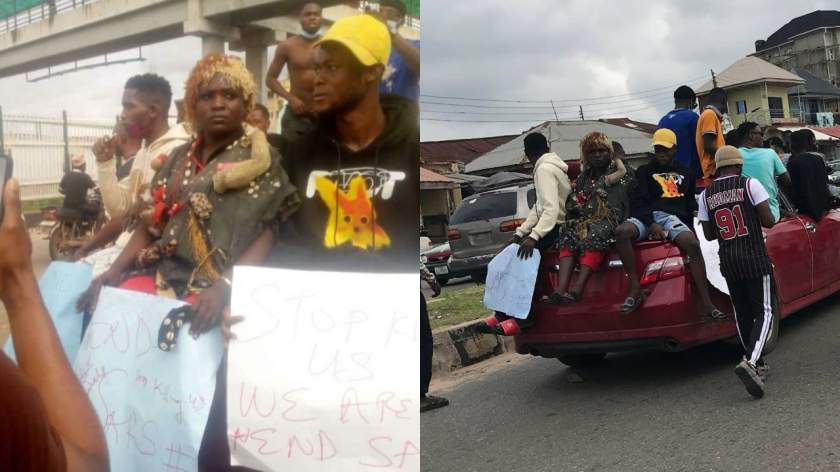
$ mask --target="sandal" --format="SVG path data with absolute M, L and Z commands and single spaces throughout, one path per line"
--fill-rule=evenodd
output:
M 541 302 L 551 304 L 560 305 L 565 304 L 569 302 L 568 298 L 565 295 L 567 294 L 561 294 L 557 292 L 553 292 L 550 296 L 544 296 L 541 298 Z
M 567 303 L 571 303 L 578 302 L 582 299 L 582 294 L 580 294 L 574 291 L 567 291 L 563 296 L 567 301 Z
M 423 412 L 447 406 L 449 402 L 446 398 L 429 395 L 425 395 L 421 398 L 420 405 L 420 411 Z
M 497 334 L 508 336 L 512 336 L 517 335 L 521 333 L 521 328 L 518 322 L 514 319 L 508 319 L 501 322 L 496 329 L 502 332 L 497 332 Z
M 620 312 L 625 315 L 629 314 L 635 311 L 642 305 L 645 300 L 647 296 L 646 292 L 642 291 L 637 297 L 627 297 L 623 303 L 620 307 Z

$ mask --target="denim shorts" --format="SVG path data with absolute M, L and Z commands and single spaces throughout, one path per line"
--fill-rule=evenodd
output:
M 652 211 L 654 222 L 662 226 L 667 235 L 667 240 L 673 241 L 680 233 L 692 230 L 681 221 L 677 216 L 661 211 Z M 637 240 L 646 240 L 650 235 L 649 227 L 639 220 L 635 218 L 629 218 L 627 221 L 633 224 L 637 229 L 639 233 Z

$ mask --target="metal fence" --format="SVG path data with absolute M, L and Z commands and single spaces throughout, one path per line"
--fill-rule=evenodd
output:
M 58 117 L 44 117 L 13 115 L 0 116 L 4 145 L 14 162 L 14 174 L 21 184 L 21 192 L 23 200 L 30 200 L 59 197 L 58 185 L 64 173 L 70 156 L 83 154 L 86 158 L 88 172 L 96 181 L 95 160 L 92 151 L 92 145 L 98 137 L 112 133 L 114 123 L 105 121 L 86 121 L 69 119 L 65 113 Z
M 0 0 L 0 33 L 8 32 L 39 21 L 48 20 L 56 15 L 96 1 L 98 0 Z

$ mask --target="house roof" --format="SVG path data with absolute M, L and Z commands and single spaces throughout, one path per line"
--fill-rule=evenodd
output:
M 716 78 L 719 86 L 725 89 L 757 83 L 769 82 L 792 86 L 804 83 L 803 79 L 798 76 L 764 60 L 753 56 L 748 56 L 737 61 L 718 74 Z M 697 95 L 706 95 L 713 87 L 713 83 L 710 79 L 695 91 Z
M 820 128 L 819 131 L 827 135 L 831 136 L 835 138 L 840 138 L 840 126 L 834 126 L 832 127 L 824 128 Z
M 791 87 L 787 93 L 792 95 L 799 94 L 807 96 L 836 97 L 840 97 L 840 88 L 836 87 L 829 82 L 814 75 L 805 69 L 795 68 L 792 71 L 806 81 L 802 86 Z
M 615 125 L 639 130 L 648 133 L 652 136 L 654 132 L 658 129 L 658 125 L 654 124 L 636 121 L 628 118 L 607 118 L 598 120 Z
M 489 137 L 420 142 L 421 159 L 427 162 L 441 162 L 460 161 L 465 163 L 469 163 L 479 156 L 516 137 L 518 135 L 506 135 Z
M 432 171 L 422 167 L 420 167 L 420 182 L 427 183 L 436 182 L 451 183 L 455 183 L 455 181 L 445 176 Z
M 563 122 L 551 121 L 545 122 L 529 130 L 517 137 L 482 155 L 466 165 L 466 173 L 475 172 L 488 169 L 501 168 L 519 165 L 528 162 L 523 150 L 525 136 L 532 132 L 539 132 L 543 134 L 549 139 L 551 150 L 564 160 L 578 160 L 580 157 L 579 142 L 587 134 L 594 131 L 604 132 L 612 140 L 621 143 L 627 154 L 638 154 L 652 151 L 650 134 L 630 127 L 620 126 L 602 121 L 588 120 L 586 121 L 567 121 Z
M 839 137 L 836 137 L 832 134 L 826 131 L 833 128 L 822 128 L 816 129 L 812 127 L 792 126 L 778 126 L 777 128 L 782 131 L 789 131 L 794 132 L 803 129 L 810 129 L 814 133 L 815 137 L 818 141 L 837 141 Z
M 757 47 L 757 52 L 775 47 L 788 41 L 795 36 L 817 28 L 840 26 L 840 11 L 824 10 L 818 10 L 793 19 L 769 36 L 765 42 Z

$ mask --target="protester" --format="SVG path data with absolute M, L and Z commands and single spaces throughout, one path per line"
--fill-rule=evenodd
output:
M 403 0 L 380 0 L 380 8 L 379 12 L 388 27 L 391 37 L 392 50 L 385 70 L 380 88 L 380 93 L 396 94 L 417 102 L 419 98 L 420 54 L 420 41 L 404 39 L 399 33 L 399 29 L 405 22 L 407 11 L 406 6 Z
M 302 203 L 289 228 L 295 232 L 276 252 L 276 265 L 305 269 L 365 272 L 415 272 L 418 247 L 416 215 L 406 209 L 418 208 L 419 154 L 419 130 L 416 105 L 401 97 L 390 95 L 380 97 L 379 83 L 390 53 L 390 36 L 385 26 L 370 15 L 357 15 L 338 20 L 315 48 L 313 109 L 319 116 L 317 128 L 298 139 L 290 142 L 281 150 L 293 183 L 301 191 Z
M 252 111 L 248 115 L 246 122 L 251 125 L 259 129 L 265 133 L 269 143 L 274 147 L 278 148 L 282 145 L 281 140 L 281 136 L 275 133 L 269 133 L 270 119 L 270 114 L 268 109 L 264 104 L 257 103 Z
M 322 8 L 318 2 L 306 2 L 302 7 L 299 19 L 302 33 L 279 43 L 265 79 L 267 87 L 287 101 L 286 109 L 281 119 L 281 134 L 289 139 L 295 139 L 313 128 L 313 96 L 314 64 L 313 47 L 321 37 L 322 17 Z M 278 79 L 281 72 L 287 66 L 291 89 L 286 90 Z
M 816 153 L 816 139 L 814 134 L 810 129 L 804 128 L 793 133 L 791 137 L 791 145 L 793 153 L 788 162 L 787 169 L 792 183 L 792 199 L 795 206 L 801 213 L 809 216 L 818 222 L 822 219 L 829 206 L 831 194 L 828 185 L 828 175 L 830 171 L 821 155 Z
M 172 94 L 170 84 L 165 78 L 152 74 L 132 76 L 126 83 L 122 99 L 123 106 L 119 127 L 126 130 L 129 139 L 142 140 L 142 146 L 135 154 L 127 177 L 119 178 L 120 168 L 115 157 L 120 149 L 120 133 L 111 138 L 103 137 L 94 144 L 93 151 L 96 156 L 100 186 L 104 205 L 111 219 L 94 236 L 76 251 L 74 258 L 93 266 L 95 277 L 108 269 L 130 240 L 142 200 L 141 195 L 145 193 L 154 174 L 155 161 L 164 160 L 175 148 L 189 141 L 190 134 L 184 124 L 180 123 L 170 128 L 168 122 L 168 112 L 171 106 Z M 113 247 L 105 248 L 113 242 Z
M 145 212 L 129 242 L 109 269 L 95 280 L 82 299 L 81 307 L 89 309 L 103 284 L 186 300 L 193 304 L 192 335 L 202 333 L 220 320 L 227 300 L 232 266 L 243 259 L 261 263 L 274 241 L 278 215 L 285 215 L 295 207 L 297 199 L 276 153 L 268 145 L 262 132 L 251 127 L 243 128 L 243 121 L 254 105 L 255 87 L 252 79 L 240 60 L 230 56 L 208 55 L 196 64 L 187 80 L 185 103 L 186 119 L 198 133 L 191 142 L 175 149 L 160 167 L 151 184 L 152 208 Z
M 71 170 L 65 174 L 59 184 L 59 193 L 65 196 L 61 212 L 66 216 L 72 218 L 95 218 L 98 210 L 88 203 L 87 192 L 97 186 L 86 172 L 86 164 L 84 155 L 76 155 L 71 158 Z
M 711 178 L 715 172 L 714 157 L 717 149 L 725 145 L 724 134 L 722 123 L 724 115 L 727 111 L 727 95 L 724 89 L 716 87 L 710 91 L 708 103 L 698 119 L 695 137 L 697 152 L 700 157 L 700 161 L 704 178 Z
M 567 175 L 568 165 L 556 154 L 550 151 L 550 146 L 545 136 L 538 132 L 532 132 L 524 138 L 524 154 L 533 166 L 534 185 L 536 192 L 536 201 L 525 220 L 515 231 L 514 235 L 507 244 L 518 244 L 517 256 L 524 260 L 532 257 L 534 248 L 545 250 L 556 243 L 558 235 L 558 225 L 565 221 L 567 199 L 571 191 L 571 184 Z M 503 335 L 515 335 L 533 322 L 529 319 L 519 320 L 497 311 L 494 316 L 487 318 L 484 324 L 477 329 L 481 332 Z
M 788 161 L 791 155 L 786 149 L 782 138 L 775 136 L 767 140 L 769 147 L 775 151 L 781 160 L 784 165 L 787 166 Z
M 130 78 L 125 85 L 122 100 L 123 107 L 120 119 L 130 138 L 143 139 L 143 146 L 137 153 L 128 179 L 118 180 L 117 174 L 116 151 L 116 141 L 113 136 L 100 138 L 93 146 L 93 151 L 96 157 L 99 183 L 105 208 L 111 218 L 119 218 L 126 215 L 135 202 L 144 185 L 150 181 L 154 172 L 151 168 L 152 162 L 161 155 L 167 155 L 190 138 L 184 127 L 177 125 L 170 128 L 168 122 L 168 114 L 172 98 L 170 83 L 164 78 L 154 74 L 142 74 Z
M 600 266 L 608 250 L 613 246 L 615 239 L 615 228 L 630 215 L 627 194 L 633 178 L 632 172 L 628 173 L 620 157 L 624 151 L 618 152 L 605 134 L 598 132 L 593 132 L 586 135 L 580 143 L 582 169 L 575 182 L 574 191 L 567 200 L 565 222 L 560 222 L 559 235 L 560 258 L 557 290 L 548 299 L 554 303 L 567 303 L 581 300 L 587 280 Z M 580 269 L 574 289 L 567 290 L 574 267 L 579 263 Z
M 109 470 L 107 448 L 104 434 L 87 394 L 73 371 L 39 292 L 32 264 L 32 246 L 21 212 L 19 185 L 14 179 L 6 183 L 3 196 L 4 216 L 0 230 L 0 246 L 8 250 L 0 251 L 0 298 L 5 306 L 18 365 L 14 364 L 4 353 L 0 353 L 0 455 L 0 469 L 18 472 L 64 471 L 92 472 Z
M 701 222 L 706 240 L 718 240 L 721 272 L 726 280 L 735 313 L 737 331 L 746 355 L 734 370 L 753 397 L 762 397 L 764 393 L 764 381 L 769 368 L 762 358 L 764 348 L 773 328 L 774 310 L 778 309 L 774 301 L 776 291 L 771 264 L 763 237 L 762 227 L 771 228 L 775 221 L 768 202 L 769 196 L 765 189 L 757 180 L 742 175 L 743 158 L 737 148 L 725 146 L 718 150 L 715 157 L 718 176 L 702 193 L 699 200 L 698 218 Z
M 656 240 L 670 240 L 688 257 L 689 269 L 697 290 L 703 314 L 712 319 L 722 319 L 725 315 L 712 304 L 706 278 L 705 264 L 698 240 L 692 230 L 694 212 L 697 208 L 695 197 L 695 180 L 690 170 L 674 160 L 677 145 L 676 136 L 671 130 L 659 129 L 654 133 L 653 144 L 655 155 L 651 162 L 639 168 L 636 172 L 637 184 L 631 192 L 631 218 L 616 228 L 616 246 L 624 268 L 630 280 L 630 292 L 619 310 L 626 315 L 640 308 L 647 295 L 642 290 L 636 264 L 633 242 L 650 238 Z
M 433 339 L 425 297 L 421 289 L 420 311 L 421 309 L 421 357 L 420 374 L 421 378 L 420 403 L 420 411 L 423 412 L 443 407 L 448 405 L 449 401 L 444 398 L 431 395 L 428 395 L 429 386 L 432 375 Z M 439 296 L 442 289 L 435 276 L 432 274 L 421 260 L 420 265 L 421 280 L 426 282 L 433 291 L 433 297 Z
M 701 178 L 703 173 L 696 143 L 696 133 L 699 116 L 693 110 L 697 107 L 696 94 L 689 86 L 682 85 L 674 91 L 675 108 L 659 120 L 658 128 L 666 128 L 671 130 L 677 135 L 677 145 L 678 151 L 674 159 L 693 171 L 695 178 Z
M 737 128 L 741 138 L 741 145 L 740 150 L 743 160 L 743 176 L 755 178 L 763 185 L 769 196 L 768 202 L 775 221 L 780 221 L 780 210 L 778 198 L 779 190 L 776 179 L 778 177 L 784 189 L 789 190 L 791 185 L 790 175 L 779 157 L 773 150 L 761 147 L 763 143 L 763 134 L 760 126 L 753 122 L 744 122 Z

